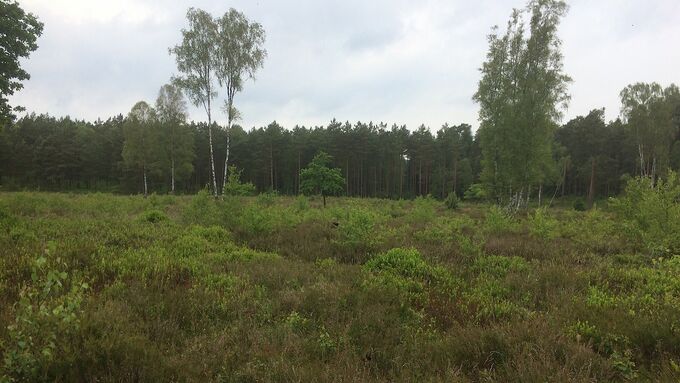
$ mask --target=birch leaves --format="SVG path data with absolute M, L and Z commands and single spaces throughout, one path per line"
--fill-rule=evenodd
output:
M 208 116 L 208 126 L 211 173 L 211 185 L 214 196 L 218 195 L 218 185 L 216 176 L 212 129 L 212 101 L 217 95 L 213 80 L 217 79 L 220 86 L 224 87 L 226 97 L 224 109 L 227 115 L 226 153 L 224 162 L 221 192 L 224 193 L 224 182 L 226 181 L 229 158 L 229 131 L 233 122 L 239 115 L 234 105 L 235 94 L 242 90 L 244 81 L 254 78 L 256 71 L 262 67 L 267 53 L 263 47 L 265 39 L 265 31 L 259 23 L 251 22 L 241 13 L 232 8 L 221 17 L 216 19 L 206 12 L 199 9 L 190 8 L 187 14 L 190 28 L 182 30 L 183 40 L 181 44 L 170 49 L 170 53 L 175 55 L 178 69 L 183 75 L 174 78 L 175 83 L 184 89 L 196 106 L 203 106 Z
M 562 109 L 569 99 L 566 88 L 571 79 L 562 72 L 561 42 L 557 35 L 557 28 L 568 7 L 562 0 L 531 0 L 524 10 L 514 10 L 504 35 L 500 37 L 495 30 L 489 37 L 489 49 L 486 61 L 481 69 L 482 77 L 473 99 L 480 104 L 480 125 L 479 134 L 483 157 L 482 164 L 482 179 L 491 193 L 497 197 L 512 195 L 517 201 L 521 201 L 524 195 L 528 198 L 530 188 L 539 186 L 545 179 L 549 169 L 553 164 L 551 147 L 554 133 Z

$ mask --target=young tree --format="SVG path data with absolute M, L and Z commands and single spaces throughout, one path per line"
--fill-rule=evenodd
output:
M 141 101 L 134 105 L 129 114 L 123 129 L 125 138 L 122 154 L 124 163 L 127 167 L 132 169 L 141 170 L 143 177 L 144 196 L 148 196 L 148 189 L 147 176 L 149 172 L 155 164 L 157 139 L 155 126 L 156 120 L 156 115 L 154 109 L 149 106 L 145 101 Z
M 189 29 L 182 29 L 183 40 L 181 44 L 170 49 L 170 53 L 175 55 L 178 70 L 184 75 L 173 78 L 173 82 L 186 91 L 189 98 L 196 106 L 203 106 L 208 116 L 208 127 L 211 179 L 214 197 L 218 193 L 215 169 L 212 128 L 211 109 L 211 102 L 216 96 L 216 92 L 213 87 L 213 83 L 217 64 L 216 42 L 217 38 L 217 25 L 210 14 L 200 9 L 190 8 L 187 13 L 189 24 Z
M 255 187 L 252 183 L 248 182 L 245 183 L 240 180 L 242 171 L 236 167 L 232 165 L 229 170 L 229 175 L 228 180 L 225 186 L 223 191 L 224 195 L 240 196 L 244 196 L 251 195 L 255 193 Z
M 29 54 L 37 49 L 36 40 L 43 32 L 43 24 L 33 14 L 25 12 L 16 1 L 0 1 L 0 121 L 0 130 L 6 121 L 10 121 L 14 117 L 12 112 L 22 110 L 19 106 L 14 108 L 9 105 L 7 97 L 13 95 L 15 91 L 23 88 L 22 80 L 27 80 L 31 77 L 25 70 L 20 67 L 20 58 L 29 56 Z
M 321 194 L 323 199 L 323 206 L 326 207 L 326 195 L 336 194 L 342 191 L 345 182 L 340 170 L 336 168 L 330 168 L 332 157 L 322 151 L 316 155 L 308 166 L 300 172 L 301 186 L 303 193 L 308 194 Z
M 227 173 L 230 149 L 230 131 L 232 122 L 241 116 L 234 106 L 234 98 L 236 93 L 242 90 L 244 81 L 248 79 L 254 79 L 255 72 L 262 66 L 267 53 L 263 46 L 265 39 L 265 31 L 259 23 L 249 21 L 243 14 L 232 8 L 217 20 L 218 32 L 216 43 L 216 71 L 219 84 L 225 87 L 226 93 L 225 109 L 227 116 L 226 141 L 226 151 L 222 190 L 222 194 L 227 181 Z
M 482 153 L 482 179 L 490 193 L 497 198 L 512 195 L 518 206 L 529 198 L 530 188 L 543 182 L 552 161 L 551 149 L 554 133 L 563 108 L 569 99 L 566 88 L 571 79 L 563 73 L 562 57 L 557 30 L 561 17 L 566 13 L 567 7 L 562 0 L 530 0 L 525 10 L 514 10 L 504 36 L 500 37 L 494 32 L 489 37 L 489 49 L 486 61 L 481 69 L 482 78 L 473 99 L 480 104 L 480 122 L 479 134 Z M 525 24 L 525 16 L 529 16 L 528 31 Z
M 156 102 L 156 110 L 161 129 L 161 134 L 164 147 L 164 151 L 169 162 L 171 181 L 171 193 L 175 192 L 176 173 L 179 178 L 183 178 L 191 174 L 193 170 L 194 147 L 193 136 L 191 132 L 186 126 L 186 103 L 180 88 L 171 84 L 166 84 L 161 87 Z

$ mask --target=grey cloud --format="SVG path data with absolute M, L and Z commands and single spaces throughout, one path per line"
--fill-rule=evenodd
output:
M 154 101 L 159 88 L 175 71 L 174 62 L 166 50 L 179 41 L 187 7 L 194 6 L 220 16 L 230 5 L 263 25 L 267 32 L 268 57 L 255 82 L 249 82 L 235 100 L 242 113 L 244 126 L 261 126 L 275 120 L 285 126 L 326 124 L 333 117 L 344 121 L 369 120 L 406 124 L 412 129 L 423 123 L 435 129 L 445 122 L 477 124 L 477 107 L 472 101 L 487 47 L 485 38 L 494 24 L 504 27 L 512 7 L 524 7 L 524 0 L 484 0 L 473 2 L 460 0 L 394 1 L 312 1 L 238 0 L 227 3 L 215 1 L 120 0 L 109 4 L 77 0 L 57 6 L 49 0 L 23 0 L 22 5 L 39 16 L 47 25 L 38 50 L 24 65 L 33 77 L 12 101 L 39 112 L 93 119 L 124 113 L 138 100 Z M 677 22 L 680 6 L 677 1 L 611 0 L 573 0 L 560 32 L 564 43 L 565 69 L 575 80 L 571 87 L 572 101 L 567 118 L 604 106 L 610 119 L 618 116 L 618 91 L 630 82 L 641 81 L 678 82 L 679 53 L 669 46 L 680 39 L 680 27 Z M 89 8 L 68 17 L 68 3 Z M 193 108 L 190 115 L 197 120 L 205 120 L 203 109 Z M 225 119 L 218 110 L 218 122 Z

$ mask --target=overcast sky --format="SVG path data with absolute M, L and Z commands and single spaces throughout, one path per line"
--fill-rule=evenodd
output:
M 444 122 L 477 124 L 478 107 L 472 101 L 487 48 L 486 36 L 493 25 L 505 26 L 513 7 L 523 7 L 526 0 L 436 0 L 426 1 L 394 0 L 282 1 L 278 0 L 196 1 L 168 0 L 18 0 L 23 8 L 37 15 L 46 25 L 37 51 L 23 64 L 32 77 L 11 101 L 33 112 L 91 120 L 127 113 L 138 100 L 154 102 L 159 88 L 176 72 L 174 58 L 168 54 L 168 48 L 180 42 L 187 7 L 199 7 L 218 17 L 232 6 L 265 27 L 268 56 L 255 82 L 246 82 L 244 91 L 236 96 L 235 103 L 242 114 L 242 126 L 263 126 L 275 120 L 287 128 L 299 125 L 326 125 L 333 117 L 343 121 L 368 121 L 405 124 L 412 130 L 422 123 L 436 131 Z M 594 108 L 605 107 L 607 120 L 619 116 L 618 92 L 630 82 L 680 83 L 680 0 L 573 0 L 559 33 L 563 41 L 565 72 L 575 80 L 570 87 L 572 100 L 565 118 L 581 115 Z M 191 119 L 207 120 L 203 109 L 191 108 Z M 224 114 L 219 110 L 214 114 L 218 122 L 225 123 Z

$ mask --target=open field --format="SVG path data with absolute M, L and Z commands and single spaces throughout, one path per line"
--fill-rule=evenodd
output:
M 319 199 L 263 195 L 214 201 L 209 195 L 128 197 L 100 194 L 80 195 L 25 193 L 0 193 L 0 381 L 211 381 L 234 382 L 275 381 L 601 381 L 634 380 L 677 381 L 680 377 L 680 256 L 649 249 L 648 237 L 632 235 L 627 221 L 601 203 L 601 208 L 582 213 L 568 208 L 532 210 L 512 218 L 490 205 L 467 204 L 456 210 L 447 210 L 441 202 L 424 198 L 409 201 L 333 198 L 324 210 Z

